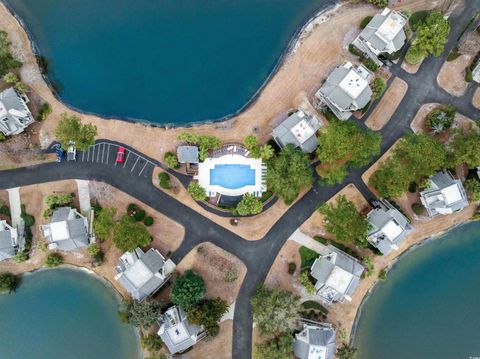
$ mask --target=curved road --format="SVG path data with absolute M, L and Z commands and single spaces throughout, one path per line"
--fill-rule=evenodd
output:
M 152 166 L 144 172 L 142 176 L 132 175 L 131 171 L 95 162 L 80 162 L 76 163 L 51 163 L 12 170 L 0 171 L 0 189 L 68 179 L 93 179 L 107 182 L 152 207 L 185 227 L 185 237 L 179 249 L 172 255 L 172 259 L 178 263 L 193 247 L 202 242 L 209 241 L 240 258 L 247 267 L 247 273 L 236 301 L 233 329 L 233 359 L 251 358 L 252 346 L 252 316 L 250 300 L 254 293 L 256 286 L 264 280 L 276 256 L 286 240 L 316 209 L 319 203 L 326 201 L 347 184 L 353 182 L 368 200 L 374 197 L 360 178 L 367 167 L 351 170 L 348 176 L 342 184 L 329 187 L 320 186 L 317 177 L 313 187 L 305 196 L 289 209 L 281 219 L 276 223 L 261 241 L 247 241 L 213 222 L 154 187 L 151 182 Z M 474 13 L 480 9 L 480 0 L 469 0 L 462 12 L 451 17 L 452 29 L 446 49 L 441 57 L 437 58 L 430 57 L 425 60 L 417 74 L 413 75 L 407 73 L 395 64 L 390 70 L 394 75 L 402 78 L 410 85 L 407 92 L 394 115 L 381 131 L 382 137 L 381 149 L 383 154 L 398 139 L 409 130 L 410 123 L 422 104 L 430 102 L 451 103 L 457 107 L 458 111 L 473 119 L 480 118 L 480 111 L 472 106 L 471 101 L 475 85 L 471 84 L 465 95 L 457 98 L 451 96 L 438 86 L 436 77 L 447 55 L 456 44 L 458 37 Z M 172 171 L 184 184 L 186 179 Z M 479 18 L 470 28 L 479 23 Z M 156 160 L 148 159 L 157 164 Z

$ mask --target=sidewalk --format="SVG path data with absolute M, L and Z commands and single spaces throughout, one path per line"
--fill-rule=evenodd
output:
M 81 213 L 85 215 L 86 214 L 90 211 L 91 207 L 91 202 L 89 188 L 89 181 L 87 180 L 75 180 L 77 183 L 78 192 L 80 208 Z
M 287 239 L 293 241 L 294 241 L 318 253 L 322 255 L 327 255 L 329 252 L 327 246 L 326 246 L 310 237 L 305 234 L 298 229 Z
M 19 226 L 22 220 L 21 215 L 21 209 L 20 192 L 19 194 L 20 187 L 17 187 L 8 189 L 7 190 L 9 197 L 9 202 L 12 222 L 12 226 L 16 228 L 17 227 Z

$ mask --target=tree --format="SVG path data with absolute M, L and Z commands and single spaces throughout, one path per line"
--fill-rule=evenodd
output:
M 125 300 L 123 302 L 123 307 L 118 313 L 119 318 L 122 322 L 127 323 L 139 328 L 146 329 L 150 327 L 157 321 L 161 314 L 162 306 L 163 306 L 162 302 L 156 300 L 140 302 L 136 300 L 129 301 Z
M 387 6 L 388 6 L 388 4 L 389 0 L 366 0 L 367 2 L 372 4 L 378 7 L 383 8 Z
M 326 203 L 319 208 L 320 213 L 325 216 L 325 227 L 328 232 L 334 235 L 337 240 L 341 241 L 354 243 L 363 246 L 367 246 L 367 235 L 369 228 L 369 222 L 363 217 L 360 214 L 353 203 L 347 200 L 346 196 L 342 195 L 337 198 L 336 205 Z
M 293 337 L 289 334 L 283 334 L 264 343 L 256 344 L 255 349 L 253 355 L 253 359 L 292 359 Z
M 202 186 L 195 182 L 190 182 L 189 186 L 188 186 L 187 190 L 192 197 L 195 201 L 204 201 L 206 198 L 206 192 L 204 188 Z
M 462 164 L 462 163 L 466 164 L 470 168 L 474 168 L 480 166 L 480 134 L 472 128 L 468 132 L 461 129 L 456 132 L 450 144 L 449 151 L 449 156 L 451 159 L 453 165 Z
M 138 247 L 144 247 L 151 243 L 152 239 L 152 236 L 143 224 L 126 215 L 124 215 L 121 219 L 119 223 L 114 226 L 113 231 L 113 242 L 117 248 L 125 252 L 129 252 L 134 250 Z
M 261 200 L 259 199 L 254 195 L 249 193 L 245 193 L 243 196 L 242 200 L 238 203 L 236 207 L 236 211 L 240 216 L 244 216 L 248 215 L 253 214 L 253 215 L 261 213 L 263 209 L 263 204 Z
M 353 121 L 347 121 L 343 122 L 337 121 L 332 121 L 320 134 L 318 140 L 319 144 L 316 153 L 321 162 L 319 173 L 329 184 L 339 183 L 342 182 L 347 172 L 347 167 L 361 167 L 369 163 L 374 155 L 379 154 L 380 150 L 381 136 L 370 130 L 365 131 Z
M 427 117 L 427 126 L 431 129 L 433 133 L 440 133 L 450 128 L 453 124 L 456 111 L 455 107 L 450 105 L 446 105 L 448 106 L 443 106 L 430 112 Z
M 73 198 L 71 194 L 57 194 L 55 195 L 49 195 L 45 197 L 44 201 L 47 206 L 52 209 L 62 206 L 67 205 L 71 203 Z
M 162 345 L 163 343 L 159 335 L 155 334 L 150 334 L 146 335 L 141 336 L 141 344 L 144 349 L 150 352 L 157 352 L 162 349 Z
M 275 152 L 273 147 L 269 144 L 265 144 L 259 148 L 259 156 L 262 160 L 267 161 L 274 157 Z
M 22 66 L 22 63 L 13 57 L 10 51 L 10 42 L 8 39 L 8 34 L 4 31 L 0 31 L 0 77 L 2 77 L 6 74 L 11 70 Z
M 380 77 L 375 77 L 375 78 L 372 82 L 371 86 L 374 98 L 379 98 L 383 93 L 385 91 L 386 85 L 385 81 Z
M 300 283 L 304 286 L 308 293 L 313 294 L 316 292 L 315 286 L 314 285 L 310 279 L 307 271 L 305 271 L 301 273 L 299 279 Z
M 27 85 L 20 81 L 17 81 L 15 84 L 15 88 L 18 92 L 22 93 L 26 93 L 28 90 L 28 89 Z
M 48 102 L 44 102 L 40 107 L 38 111 L 37 120 L 40 121 L 46 120 L 48 117 L 52 112 L 53 111 L 51 106 Z
M 170 152 L 166 152 L 164 156 L 164 160 L 167 165 L 168 166 L 172 168 L 177 169 L 180 167 L 177 157 L 174 153 Z
M 183 308 L 187 312 L 197 305 L 204 296 L 205 294 L 205 286 L 203 278 L 191 270 L 187 270 L 183 275 L 175 280 L 170 296 L 173 303 Z
M 67 148 L 70 141 L 73 141 L 78 149 L 84 151 L 88 150 L 89 147 L 95 143 L 95 138 L 97 134 L 97 130 L 96 126 L 91 124 L 83 125 L 78 117 L 74 115 L 69 116 L 65 113 L 61 113 L 61 118 L 55 130 L 55 135 L 57 139 L 61 144 L 63 148 Z
M 8 72 L 3 76 L 3 80 L 8 84 L 14 84 L 18 82 L 19 81 L 17 76 L 12 72 Z
M 45 260 L 45 265 L 49 268 L 54 268 L 62 264 L 63 264 L 63 256 L 59 253 L 54 252 L 48 254 Z
M 255 158 L 259 158 L 260 156 L 260 149 L 257 138 L 255 135 L 250 135 L 246 137 L 245 137 L 243 141 L 243 143 L 248 150 L 250 151 L 250 155 Z
M 17 276 L 9 272 L 3 272 L 5 273 L 0 273 L 0 294 L 9 293 L 14 292 L 18 284 L 18 280 Z
M 465 180 L 465 188 L 468 193 L 471 200 L 476 203 L 480 202 L 480 181 L 476 179 L 472 178 Z
M 349 346 L 348 344 L 344 343 L 343 343 L 341 347 L 337 349 L 336 356 L 339 359 L 356 359 L 357 357 L 357 349 Z
M 281 150 L 280 155 L 269 163 L 267 174 L 267 184 L 268 188 L 282 198 L 286 204 L 290 204 L 298 195 L 301 190 L 311 185 L 313 181 L 313 177 L 308 156 L 300 150 L 295 149 L 293 145 L 288 145 Z
M 218 324 L 221 318 L 228 310 L 228 305 L 226 301 L 220 298 L 213 299 L 208 299 L 203 301 L 197 306 L 188 311 L 188 321 L 192 324 L 199 325 L 203 325 L 208 335 L 212 336 L 216 336 L 219 332 L 219 328 Z
M 406 60 L 412 64 L 418 64 L 421 60 L 429 55 L 433 55 L 436 57 L 440 56 L 444 50 L 444 47 L 447 41 L 450 30 L 450 24 L 443 16 L 441 12 L 437 11 L 432 11 L 425 19 L 425 20 L 418 25 L 416 32 L 416 37 L 413 41 L 411 46 L 406 55 Z
M 254 321 L 262 336 L 273 337 L 283 333 L 289 333 L 295 326 L 299 316 L 300 304 L 299 297 L 286 290 L 276 287 L 270 289 L 261 283 L 257 289 L 256 293 L 251 301 Z
M 219 139 L 213 136 L 207 135 L 201 135 L 189 132 L 183 132 L 178 136 L 178 140 L 182 142 L 186 142 L 194 145 L 198 145 L 199 149 L 199 159 L 202 161 L 206 159 L 208 155 L 208 151 L 211 150 L 216 149 L 220 147 L 221 143 Z
M 116 213 L 116 208 L 102 208 L 97 212 L 93 222 L 93 227 L 96 237 L 101 241 L 107 240 L 110 236 L 115 225 L 114 217 Z

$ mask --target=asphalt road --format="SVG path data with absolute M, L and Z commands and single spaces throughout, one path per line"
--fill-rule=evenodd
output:
M 342 184 L 329 187 L 319 185 L 317 177 L 313 187 L 305 196 L 288 210 L 261 241 L 247 241 L 204 217 L 151 185 L 151 177 L 154 165 L 161 165 L 156 161 L 127 146 L 127 154 L 132 153 L 124 165 L 115 165 L 112 159 L 117 143 L 109 141 L 100 141 L 94 148 L 84 154 L 80 152 L 76 163 L 51 163 L 12 170 L 0 171 L 0 189 L 68 179 L 84 179 L 104 181 L 127 193 L 183 225 L 185 229 L 185 237 L 180 247 L 171 257 L 175 262 L 179 262 L 193 247 L 202 242 L 209 241 L 240 258 L 247 267 L 247 273 L 236 302 L 233 330 L 233 359 L 251 358 L 252 348 L 252 316 L 250 300 L 254 293 L 256 286 L 264 280 L 276 256 L 286 240 L 316 209 L 318 204 L 325 201 L 349 183 L 355 184 L 367 199 L 375 198 L 361 179 L 361 175 L 369 166 L 352 170 Z M 396 112 L 385 127 L 381 130 L 382 140 L 381 148 L 383 153 L 398 139 L 409 131 L 410 123 L 422 104 L 429 102 L 452 103 L 457 107 L 458 111 L 473 119 L 480 118 L 480 111 L 474 108 L 470 102 L 476 85 L 472 83 L 464 96 L 457 98 L 451 96 L 438 86 L 436 77 L 447 55 L 456 44 L 459 35 L 474 13 L 480 9 L 480 0 L 468 0 L 461 14 L 455 14 L 451 16 L 452 30 L 446 48 L 442 56 L 438 58 L 430 57 L 425 60 L 417 74 L 413 75 L 406 73 L 396 64 L 390 69 L 394 75 L 403 78 L 410 86 Z M 189 177 L 170 171 L 179 178 L 184 185 L 188 183 Z

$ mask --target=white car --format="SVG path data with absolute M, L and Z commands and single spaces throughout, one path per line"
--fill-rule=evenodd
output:
M 75 143 L 71 141 L 68 146 L 67 151 L 67 161 L 76 161 L 76 150 Z

